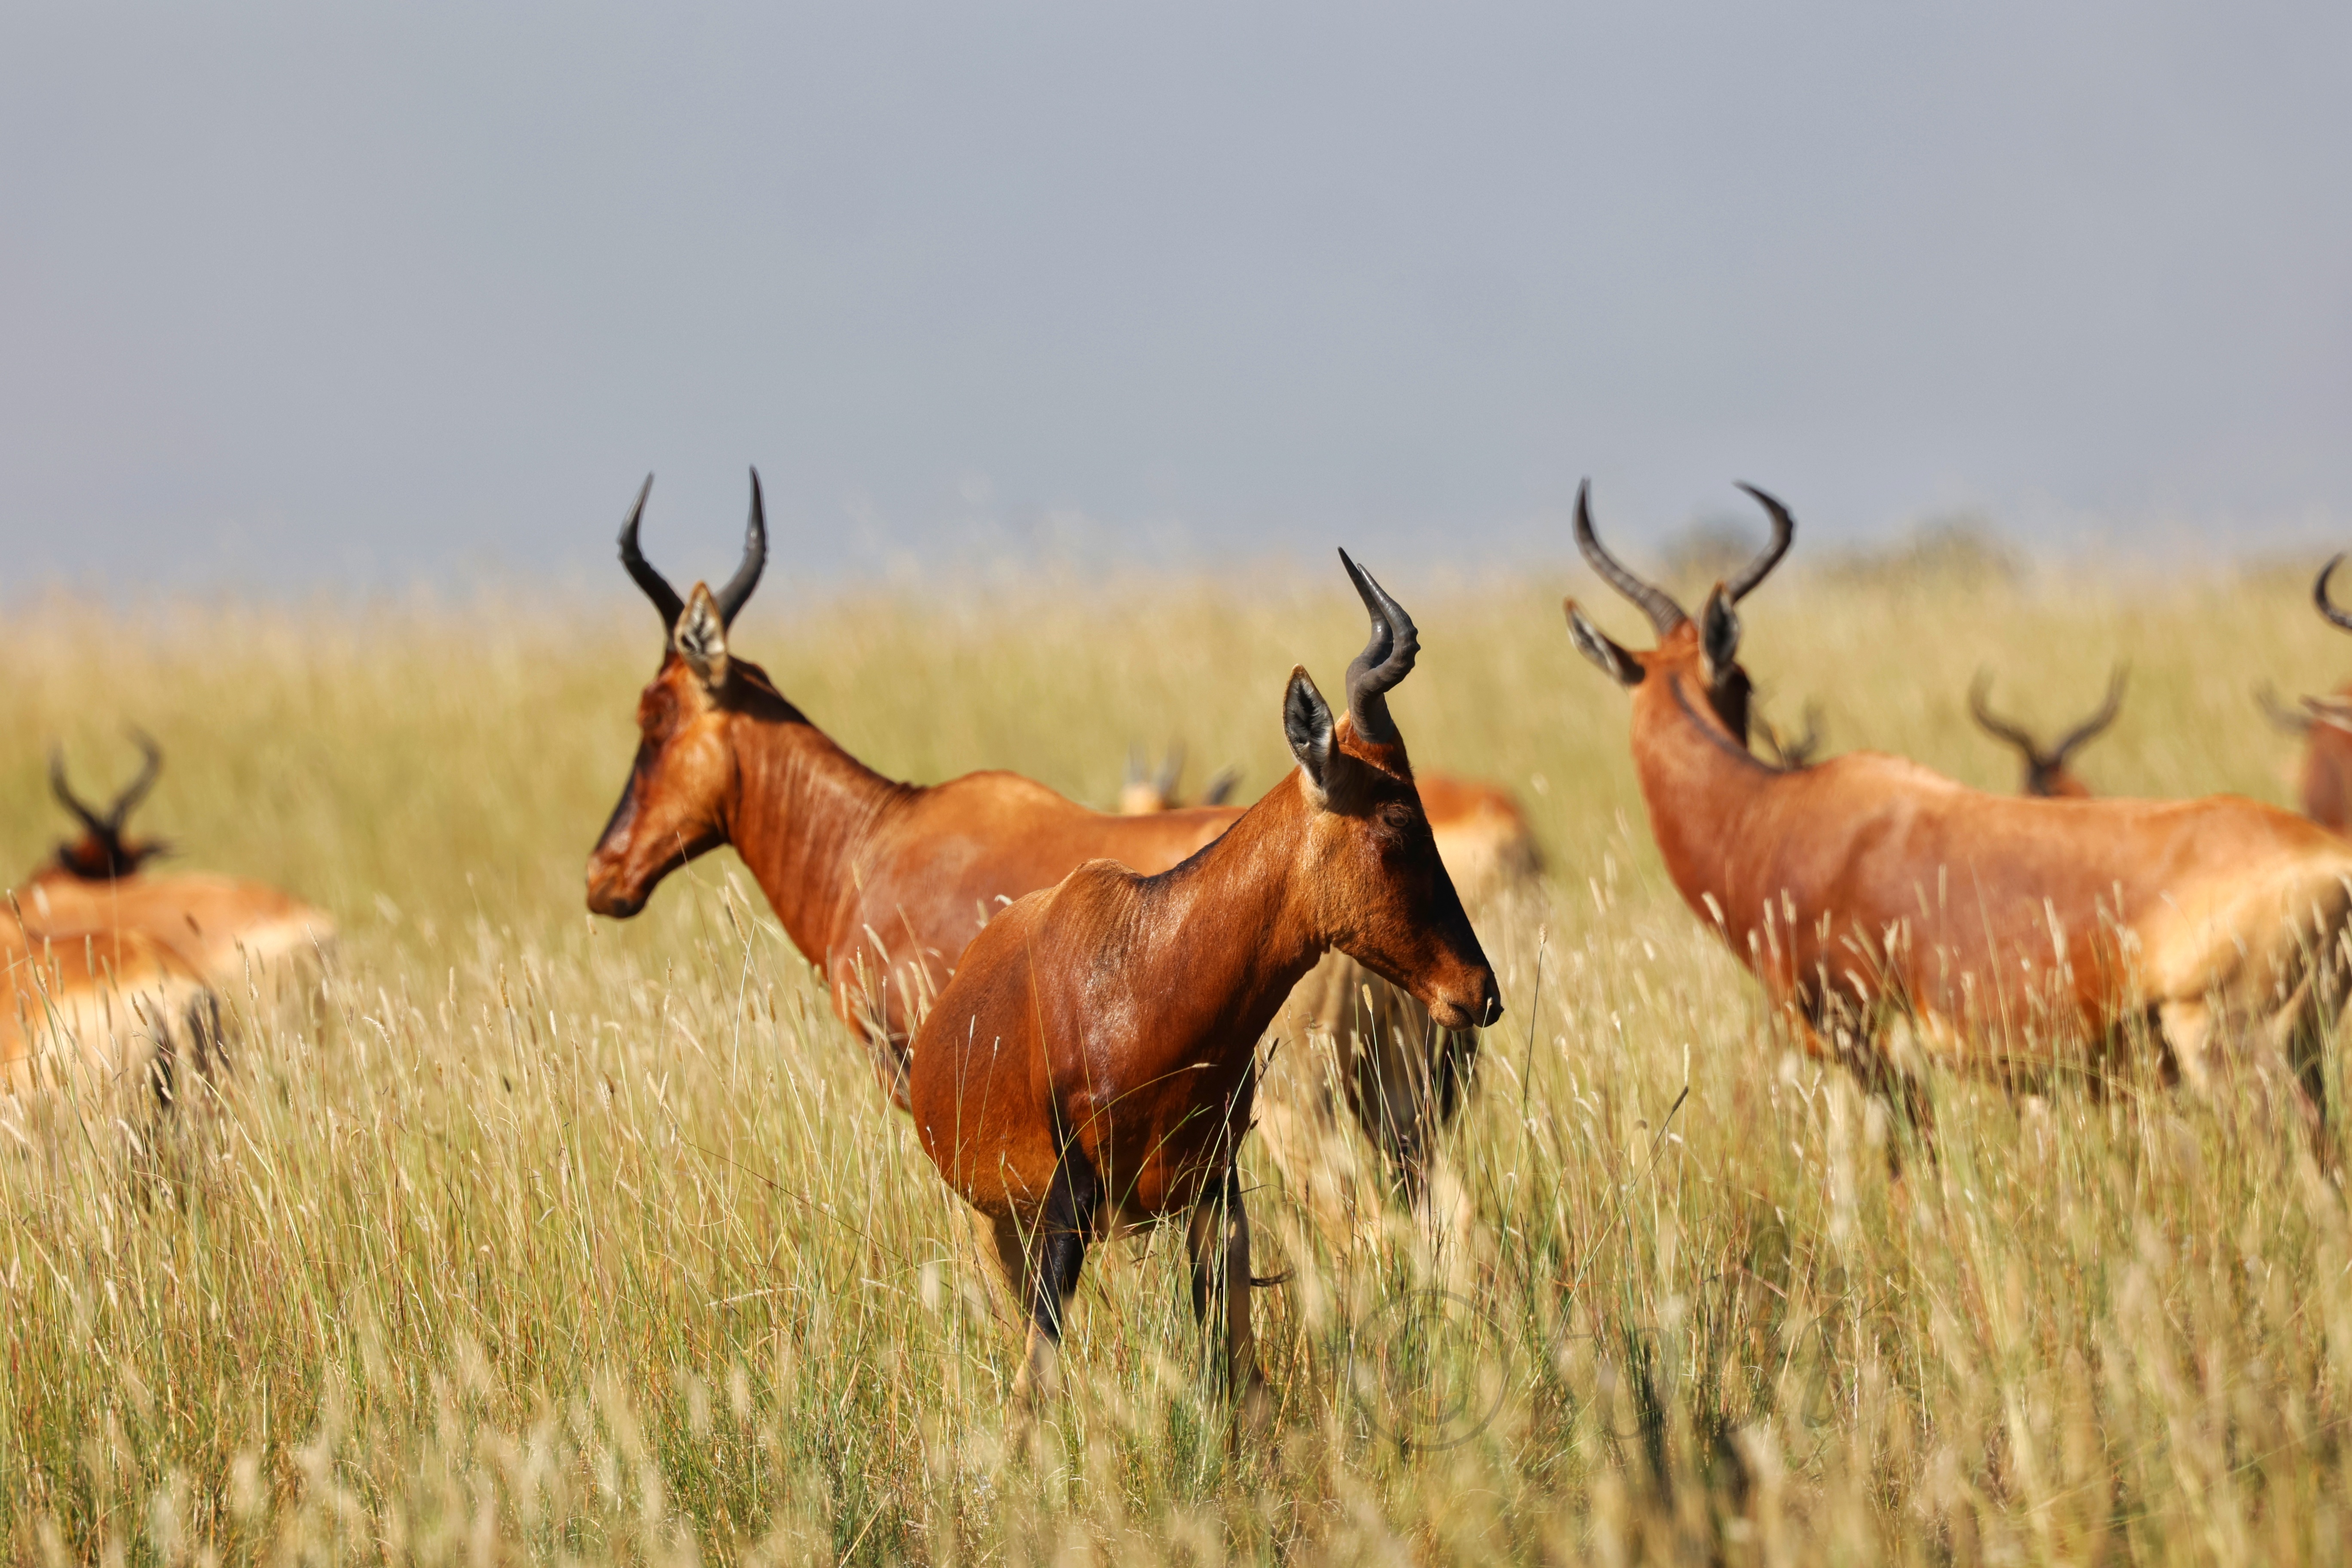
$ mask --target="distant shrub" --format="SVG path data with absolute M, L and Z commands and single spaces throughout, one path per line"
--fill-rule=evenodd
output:
M 2024 552 L 2005 538 L 1989 518 L 1977 512 L 1958 512 L 1921 520 L 1892 542 L 1858 544 L 1823 552 L 1818 570 L 1832 580 L 1876 586 L 1903 586 L 1929 584 L 1969 587 L 2014 584 L 2025 577 L 2030 563 Z

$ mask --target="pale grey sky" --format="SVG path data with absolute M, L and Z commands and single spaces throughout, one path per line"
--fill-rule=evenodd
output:
M 1818 537 L 1851 537 L 1970 505 L 2037 543 L 2100 527 L 2228 530 L 2237 542 L 2352 539 L 2352 7 L 2337 4 L 1422 5 L 168 5 L 13 1 L 0 29 L 0 597 L 57 578 L 299 588 L 454 578 L 479 562 L 602 582 L 615 526 L 643 473 L 659 471 L 647 547 L 680 577 L 725 568 L 740 527 L 746 463 L 763 468 L 782 561 L 816 577 L 1079 537 L 1097 554 L 1215 562 L 1272 550 L 1513 560 L 1556 552 L 1577 478 L 1591 472 L 1612 528 L 1635 542 L 1735 505 L 1734 477 L 1780 490 Z

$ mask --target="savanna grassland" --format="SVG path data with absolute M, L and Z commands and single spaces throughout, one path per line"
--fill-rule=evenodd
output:
M 1402 1217 L 1385 1246 L 1333 1250 L 1259 1159 L 1251 1173 L 1262 1272 L 1293 1275 L 1256 1298 L 1276 1415 L 1236 1453 L 1200 1369 L 1177 1237 L 1119 1246 L 1080 1293 L 1061 1397 L 1029 1442 L 1003 1442 L 1018 1349 L 941 1184 L 730 852 L 679 873 L 627 924 L 585 913 L 581 867 L 622 783 L 658 630 L 617 576 L 614 599 L 558 605 L 522 590 L 437 607 L 22 605 L 11 613 L 0 705 L 0 880 L 20 877 L 62 831 L 43 773 L 54 740 L 93 791 L 131 769 L 126 720 L 154 731 L 169 764 L 142 819 L 197 865 L 278 881 L 331 910 L 343 935 L 312 1001 L 235 998 L 235 1063 L 167 1125 L 72 1126 L 0 1152 L 0 1551 L 26 1561 L 1487 1562 L 2336 1562 L 2352 1554 L 2352 1226 L 2296 1121 L 2253 1094 L 2209 1103 L 2129 1080 L 2099 1094 L 2063 1079 L 2032 1100 L 1951 1077 L 1933 1080 L 1937 1152 L 1889 1177 L 1886 1119 L 1768 1028 L 1757 991 L 1664 885 L 1627 761 L 1624 696 L 1570 650 L 1557 605 L 1566 580 L 1391 584 L 1423 626 L 1422 665 L 1391 704 L 1417 761 L 1516 787 L 1550 856 L 1549 895 L 1482 920 L 1508 1003 L 1449 1152 L 1477 1222 L 1437 1258 Z M 920 781 L 1002 765 L 1108 805 L 1130 742 L 1189 741 L 1196 772 L 1239 763 L 1252 798 L 1286 766 L 1277 707 L 1296 661 L 1336 692 L 1364 625 L 1338 570 L 1251 584 L 1063 584 L 794 601 L 780 561 L 732 640 L 834 737 L 883 772 Z M 1746 660 L 1784 727 L 1818 700 L 1831 747 L 1898 751 L 1989 788 L 2014 788 L 2015 763 L 1965 721 L 1969 675 L 1990 664 L 2005 707 L 2052 728 L 2095 706 L 2116 658 L 2134 669 L 2122 721 L 2081 763 L 2104 792 L 2286 797 L 2294 745 L 2267 727 L 2248 690 L 2333 686 L 2352 649 L 2310 614 L 2300 573 L 2114 587 L 2094 574 L 1841 576 L 1792 564 L 1748 602 Z M 1606 626 L 1636 644 L 1639 617 L 1578 578 Z

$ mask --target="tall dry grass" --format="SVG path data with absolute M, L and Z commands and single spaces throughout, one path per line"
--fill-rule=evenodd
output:
M 1551 583 L 1437 591 L 1393 583 L 1425 626 L 1425 657 L 1393 707 L 1418 760 L 1519 788 L 1553 858 L 1549 899 L 1485 922 L 1509 1001 L 1452 1153 L 1478 1223 L 1441 1258 L 1401 1224 L 1389 1247 L 1330 1253 L 1262 1164 L 1252 1175 L 1265 1271 L 1297 1270 L 1258 1303 L 1278 1414 L 1270 1437 L 1229 1452 L 1225 1413 L 1204 1391 L 1173 1237 L 1090 1268 L 1071 1339 L 1069 1389 L 1029 1447 L 1000 1443 L 1016 1353 L 940 1184 L 730 857 L 698 863 L 625 925 L 584 914 L 579 872 L 631 754 L 633 697 L 658 647 L 642 604 L 545 607 L 520 591 L 443 608 L 34 607 L 13 614 L 0 715 L 0 868 L 29 868 L 58 831 L 42 760 L 62 740 L 86 784 L 131 765 L 122 721 L 153 730 L 170 760 L 146 817 L 197 864 L 278 880 L 334 911 L 345 938 L 309 1009 L 242 997 L 236 1068 L 174 1121 L 0 1152 L 0 1543 L 25 1561 L 1140 1561 L 2330 1562 L 2346 1556 L 2352 1233 L 2301 1137 L 2256 1107 L 2057 1083 L 2040 1100 L 1937 1079 L 1937 1156 L 1889 1181 L 1882 1121 L 1836 1074 L 1787 1055 L 1763 1026 L 1754 989 L 1663 884 L 1626 759 L 1624 699 L 1570 651 Z M 794 602 L 772 586 L 740 622 L 735 645 L 859 756 L 901 777 L 1007 765 L 1108 804 L 1130 741 L 1188 740 L 1197 763 L 1239 762 L 1255 795 L 1285 763 L 1276 710 L 1293 661 L 1333 685 L 1363 633 L 1336 572 L 1330 581 Z M 2108 792 L 2283 795 L 2291 752 L 2246 699 L 2256 679 L 2309 689 L 2352 662 L 2285 580 L 2114 592 L 2087 578 L 2009 584 L 1809 580 L 1793 570 L 1749 602 L 1748 661 L 1782 721 L 1818 698 L 1834 749 L 1874 744 L 2002 789 L 2015 766 L 1965 722 L 1968 678 L 1990 662 L 2008 705 L 2054 725 L 2095 702 L 2114 657 L 2136 671 L 2123 721 L 2082 765 Z

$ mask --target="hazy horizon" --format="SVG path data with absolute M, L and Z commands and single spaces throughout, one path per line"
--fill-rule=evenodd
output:
M 2352 52 L 2352 13 L 2314 5 L 1989 7 L 1935 14 L 1814 3 L 1766 15 L 1723 5 L 1578 16 L 1522 5 L 1456 10 L 884 6 L 845 12 L 576 8 L 11 7 L 0 26 L 0 600 L 66 584 L 371 591 L 493 574 L 598 582 L 635 486 L 656 470 L 646 550 L 677 579 L 725 572 L 740 534 L 747 464 L 761 468 L 782 570 L 820 584 L 1052 554 L 1120 568 L 1317 558 L 1338 542 L 1383 560 L 1487 565 L 1565 558 L 1575 484 L 1590 473 L 1604 529 L 1638 557 L 1704 519 L 1759 525 L 1731 480 L 1759 482 L 1792 504 L 1811 543 L 1883 539 L 1926 517 L 1979 514 L 2026 550 L 2271 555 L 2352 545 L 2352 113 L 2336 79 Z

